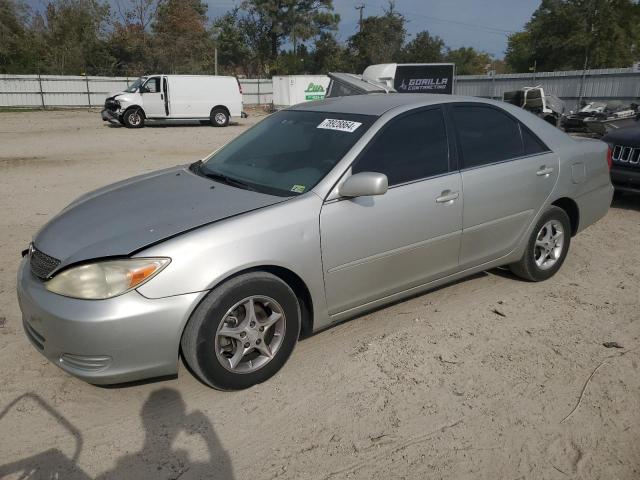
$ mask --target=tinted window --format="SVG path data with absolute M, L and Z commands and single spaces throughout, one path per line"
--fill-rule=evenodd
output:
M 384 129 L 372 142 L 367 148 L 363 155 L 353 166 L 353 173 L 368 171 L 387 174 L 390 186 L 448 172 L 448 144 L 442 111 L 438 108 L 414 113 L 391 120 Z
M 249 185 L 253 189 L 266 193 L 280 195 L 297 195 L 309 191 L 328 173 L 366 131 L 377 117 L 363 115 L 302 111 L 283 110 L 266 118 L 216 152 L 207 159 L 200 169 L 202 175 L 211 175 L 220 174 Z
M 521 124 L 521 129 L 524 146 L 524 150 L 526 155 L 531 155 L 549 151 L 549 148 L 536 136 L 531 132 L 528 128 Z
M 524 151 L 518 123 L 511 117 L 495 108 L 478 106 L 463 106 L 455 106 L 452 111 L 458 134 L 459 142 L 465 168 L 473 167 L 506 160 L 523 156 Z

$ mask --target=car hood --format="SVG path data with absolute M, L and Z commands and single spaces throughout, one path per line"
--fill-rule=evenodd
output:
M 607 133 L 602 139 L 604 141 L 610 144 L 633 147 L 636 148 L 640 147 L 640 126 L 630 126 L 630 127 L 613 130 Z
M 97 258 L 129 255 L 143 248 L 186 231 L 220 220 L 285 201 L 291 197 L 278 197 L 241 189 L 198 176 L 181 166 L 139 176 L 105 187 L 80 197 L 62 211 L 44 226 L 34 238 L 34 247 L 50 256 L 60 260 L 57 270 L 74 263 Z

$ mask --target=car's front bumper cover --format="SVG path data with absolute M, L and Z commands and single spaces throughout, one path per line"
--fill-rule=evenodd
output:
M 21 263 L 18 274 L 18 298 L 23 317 L 25 332 L 32 344 L 50 361 L 67 372 L 94 384 L 113 384 L 175 374 L 177 370 L 180 336 L 187 320 L 203 294 L 195 293 L 158 299 L 147 299 L 136 291 L 106 300 L 79 300 L 58 295 L 48 291 L 40 280 L 30 272 L 27 256 Z

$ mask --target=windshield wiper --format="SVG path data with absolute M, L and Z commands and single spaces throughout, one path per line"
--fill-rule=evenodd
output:
M 254 191 L 256 190 L 249 184 L 220 173 L 218 172 L 204 171 L 200 168 L 200 173 L 206 177 L 222 183 L 247 190 Z

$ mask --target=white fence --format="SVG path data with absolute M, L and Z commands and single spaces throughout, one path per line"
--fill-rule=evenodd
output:
M 50 75 L 5 75 L 0 75 L 0 106 L 52 108 L 57 107 L 101 107 L 110 93 L 122 91 L 137 78 L 133 77 L 62 76 Z M 243 93 L 243 101 L 245 105 L 272 104 L 272 81 L 268 79 L 240 79 Z
M 519 89 L 523 87 L 541 85 L 547 93 L 555 95 L 564 100 L 568 109 L 575 109 L 580 99 L 598 100 L 605 101 L 617 100 L 625 103 L 638 102 L 640 95 L 640 73 L 632 68 L 610 69 L 528 73 L 520 74 L 501 74 L 493 76 L 482 75 L 464 76 L 457 77 L 455 93 L 461 95 L 475 96 L 488 98 L 501 99 L 504 92 Z
M 515 74 L 460 76 L 456 77 L 455 90 L 456 94 L 500 99 L 505 91 L 513 90 L 527 86 L 542 85 L 548 93 L 556 95 L 566 101 L 568 108 L 574 109 L 580 98 L 596 100 L 618 100 L 626 103 L 635 102 L 640 103 L 640 73 L 631 68 L 598 70 L 551 72 Z M 0 106 L 31 107 L 98 107 L 103 105 L 105 99 L 109 93 L 121 91 L 136 79 L 132 77 L 112 77 L 36 75 L 6 75 L 0 75 Z M 244 105 L 273 104 L 273 84 L 271 79 L 241 79 Z

